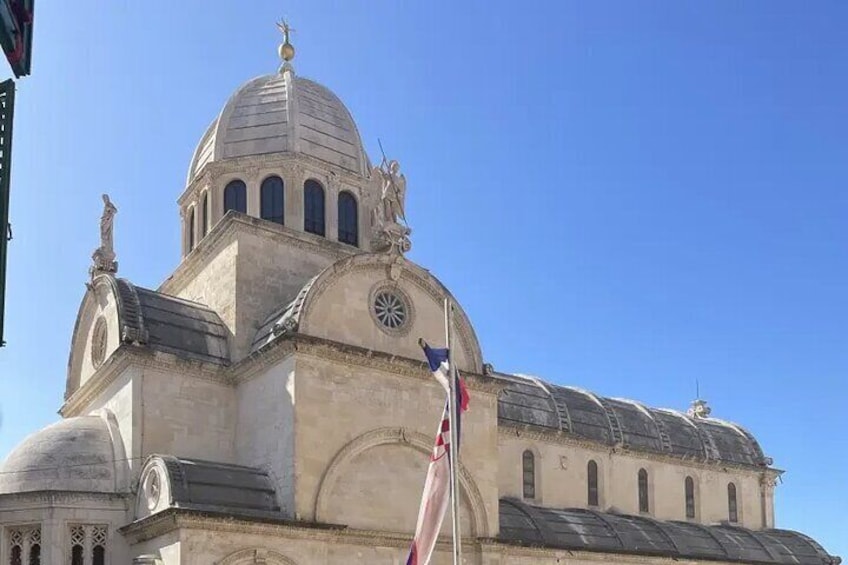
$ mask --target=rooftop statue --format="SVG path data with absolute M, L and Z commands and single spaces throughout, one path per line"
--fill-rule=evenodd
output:
M 114 217 L 117 212 L 117 208 L 110 200 L 108 194 L 103 194 L 102 197 L 104 203 L 104 207 L 100 222 L 100 236 L 101 240 L 100 245 L 92 254 L 93 263 L 90 269 L 90 273 L 92 277 L 104 273 L 116 273 L 118 268 L 113 243 L 113 225 Z
M 380 199 L 372 213 L 372 226 L 374 227 L 375 245 L 377 249 L 391 250 L 395 249 L 401 253 L 408 251 L 412 247 L 408 236 L 412 233 L 406 221 L 405 210 L 406 178 L 400 171 L 400 166 L 397 160 L 387 160 L 384 154 L 382 165 L 373 169 L 372 178 L 375 182 L 379 182 Z

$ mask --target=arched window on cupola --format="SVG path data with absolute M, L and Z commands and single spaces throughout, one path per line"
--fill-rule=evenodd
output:
M 357 202 L 353 194 L 348 191 L 343 191 L 339 194 L 338 201 L 338 240 L 343 243 L 355 246 L 358 246 L 358 215 Z
M 246 186 L 244 182 L 240 180 L 233 180 L 226 185 L 224 192 L 224 215 L 230 210 L 234 210 L 245 214 L 247 210 L 247 203 Z
M 640 469 L 638 472 L 638 496 L 639 512 L 647 513 L 650 511 L 648 489 L 648 472 L 644 469 Z
M 522 461 L 523 485 L 523 498 L 528 499 L 536 499 L 535 464 L 535 456 L 531 450 L 527 450 L 523 452 Z
M 195 208 L 191 207 L 189 210 L 186 227 L 187 233 L 187 249 L 189 253 L 194 249 L 195 243 Z
M 727 488 L 728 492 L 728 506 L 729 520 L 732 524 L 738 522 L 737 490 L 734 483 L 729 483 Z
M 284 184 L 282 179 L 277 176 L 270 176 L 263 181 L 261 187 L 261 199 L 260 214 L 261 218 L 284 226 Z
M 595 507 L 599 506 L 599 493 L 598 470 L 598 464 L 593 460 L 589 460 L 587 467 L 588 489 L 588 498 L 587 502 L 589 506 L 593 506 Z
M 690 475 L 685 478 L 685 506 L 686 518 L 694 519 L 696 515 L 695 497 L 694 480 Z
M 202 196 L 200 213 L 201 215 L 201 237 L 205 237 L 208 232 L 209 220 L 209 210 L 208 195 L 208 191 L 205 191 Z
M 325 236 L 325 201 L 324 190 L 321 184 L 311 178 L 304 183 L 304 231 L 322 236 Z

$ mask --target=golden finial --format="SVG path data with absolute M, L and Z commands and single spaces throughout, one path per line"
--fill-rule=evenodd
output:
M 295 57 L 295 50 L 290 41 L 290 34 L 293 30 L 285 19 L 284 19 L 276 24 L 278 28 L 283 34 L 284 38 L 284 42 L 279 46 L 278 51 L 280 58 L 287 64 Z

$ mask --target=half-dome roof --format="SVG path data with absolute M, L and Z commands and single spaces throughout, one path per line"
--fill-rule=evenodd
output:
M 115 453 L 112 436 L 106 419 L 99 416 L 82 416 L 61 420 L 29 436 L 10 453 L 0 468 L 0 494 L 49 491 L 116 492 L 117 487 L 116 480 Z
M 299 153 L 356 174 L 365 175 L 370 167 L 355 123 L 347 109 L 338 97 L 327 88 L 313 81 L 295 76 L 291 70 L 282 73 L 263 76 L 247 82 L 233 94 L 219 115 L 207 129 L 196 149 L 189 169 L 187 182 L 191 183 L 207 163 L 240 157 L 280 153 Z
M 516 378 L 499 395 L 498 415 L 500 424 L 524 425 L 564 432 L 578 438 L 610 445 L 621 445 L 633 450 L 650 452 L 697 460 L 711 460 L 749 466 L 766 467 L 768 462 L 760 446 L 751 434 L 738 425 L 712 418 L 695 418 L 676 411 L 651 408 L 630 400 L 607 398 L 580 389 L 546 383 L 530 378 Z

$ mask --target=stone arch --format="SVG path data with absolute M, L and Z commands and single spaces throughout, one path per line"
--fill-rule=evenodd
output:
M 428 455 L 432 452 L 433 439 L 423 434 L 403 428 L 387 428 L 374 429 L 365 433 L 352 440 L 338 451 L 322 476 L 319 486 L 314 507 L 315 521 L 327 521 L 326 516 L 333 488 L 347 465 L 357 456 L 375 447 L 394 444 L 405 445 Z M 460 491 L 464 493 L 470 508 L 471 532 L 474 537 L 489 537 L 487 514 L 482 496 L 473 478 L 465 466 L 460 463 L 459 474 Z
M 93 278 L 88 285 L 79 309 L 72 336 L 68 364 L 65 397 L 66 401 L 82 384 L 84 380 L 92 375 L 96 370 L 87 359 L 92 329 L 98 316 L 103 315 L 107 323 L 107 342 L 104 353 L 104 361 L 124 342 L 146 342 L 146 334 L 135 289 L 127 280 L 117 278 L 110 274 L 102 274 Z
M 317 330 L 316 324 L 321 325 L 312 316 L 314 310 L 318 307 L 322 296 L 344 276 L 367 271 L 384 271 L 386 280 L 409 285 L 408 289 L 417 288 L 430 299 L 439 304 L 446 298 L 450 298 L 453 303 L 455 311 L 454 323 L 456 334 L 456 350 L 462 349 L 469 366 L 458 368 L 480 373 L 483 369 L 482 352 L 474 328 L 464 310 L 446 286 L 427 270 L 404 258 L 396 258 L 389 254 L 380 254 L 360 253 L 340 260 L 325 269 L 311 283 L 311 287 L 304 299 L 298 317 L 299 331 L 308 334 L 314 334 Z
M 296 562 L 281 554 L 270 550 L 255 548 L 250 548 L 237 551 L 220 560 L 215 562 L 215 565 L 251 565 L 255 564 L 278 565 L 297 565 Z

